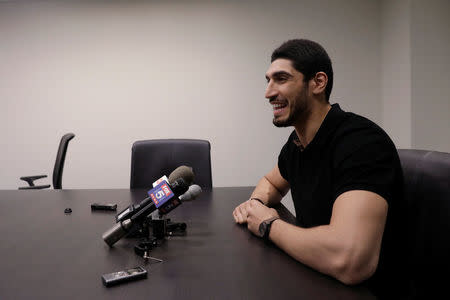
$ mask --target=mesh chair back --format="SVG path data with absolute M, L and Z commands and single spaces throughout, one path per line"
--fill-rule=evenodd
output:
M 195 175 L 195 179 L 194 183 L 199 185 L 204 189 L 212 189 L 211 161 L 210 154 L 210 141 L 194 139 L 158 139 L 156 140 L 145 140 L 135 142 L 132 147 L 130 188 L 147 188 L 151 187 L 152 183 L 163 175 L 169 176 L 171 172 L 179 166 L 184 165 L 192 167 Z

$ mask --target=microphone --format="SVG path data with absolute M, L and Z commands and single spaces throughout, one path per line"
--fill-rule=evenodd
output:
M 194 185 L 189 186 L 189 188 L 183 195 L 179 196 L 179 199 L 184 202 L 185 201 L 187 201 L 194 200 L 202 191 L 201 187 L 198 185 L 194 184 Z
M 190 167 L 182 165 L 182 166 L 177 167 L 169 176 L 169 183 L 171 183 L 178 178 L 183 178 L 187 184 L 189 186 L 193 184 L 195 175 L 193 171 L 192 167 Z
M 138 205 L 138 209 L 134 211 L 131 217 L 127 218 L 123 221 L 119 221 L 102 235 L 103 240 L 111 247 L 119 240 L 141 224 L 146 220 L 147 216 L 157 209 L 164 215 L 182 203 L 178 197 L 187 191 L 188 187 L 183 178 L 179 178 L 172 183 L 162 182 L 148 192 L 149 197 L 145 199 Z
M 194 179 L 194 174 L 191 167 L 184 166 L 180 166 L 170 173 L 168 180 L 165 175 L 153 183 L 153 187 L 155 187 L 162 182 L 169 182 L 169 185 L 173 183 L 178 179 L 182 178 L 185 182 L 187 186 L 191 185 Z M 129 218 L 137 212 L 143 207 L 149 204 L 151 201 L 150 197 L 144 199 L 138 204 L 133 204 L 129 206 L 116 215 L 116 222 L 119 222 Z M 182 194 L 184 193 L 179 193 Z

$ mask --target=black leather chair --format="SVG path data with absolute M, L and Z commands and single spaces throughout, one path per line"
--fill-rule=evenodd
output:
M 434 299 L 435 292 L 448 289 L 449 278 L 448 273 L 450 265 L 450 154 L 436 151 L 412 150 L 400 149 L 398 151 L 404 175 L 405 187 L 405 195 L 407 203 L 407 226 L 408 250 L 405 254 L 408 258 L 408 278 L 409 284 L 408 299 Z M 444 293 L 442 297 L 447 298 Z
M 212 180 L 210 150 L 210 141 L 194 139 L 157 139 L 155 140 L 145 140 L 135 142 L 132 147 L 131 166 L 130 188 L 147 188 L 151 187 L 152 183 L 158 179 L 163 175 L 169 176 L 171 172 L 179 166 L 184 165 L 192 167 L 195 175 L 194 183 L 198 184 L 204 189 L 212 189 Z
M 62 177 L 66 154 L 69 142 L 76 136 L 72 133 L 67 133 L 62 137 L 59 145 L 54 167 L 52 180 L 54 189 L 62 189 Z M 30 185 L 23 187 L 19 187 L 20 190 L 29 189 L 42 189 L 49 188 L 51 185 L 40 185 L 36 186 L 33 181 L 35 180 L 47 177 L 47 175 L 37 175 L 33 176 L 28 176 L 20 177 L 20 179 L 25 181 Z

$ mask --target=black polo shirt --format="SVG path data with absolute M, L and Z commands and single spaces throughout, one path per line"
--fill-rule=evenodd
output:
M 378 294 L 390 285 L 391 277 L 403 270 L 404 265 L 397 260 L 401 258 L 402 239 L 403 233 L 401 229 L 403 222 L 402 206 L 404 207 L 402 191 L 403 181 L 402 171 L 396 147 L 386 133 L 377 125 L 371 121 L 358 115 L 341 110 L 338 104 L 333 104 L 315 136 L 311 142 L 303 149 L 299 144 L 295 129 L 291 134 L 287 142 L 282 149 L 278 159 L 278 165 L 281 175 L 289 182 L 297 218 L 298 225 L 305 228 L 329 224 L 334 202 L 338 196 L 347 191 L 354 190 L 366 190 L 376 193 L 384 198 L 389 205 L 388 214 L 377 271 L 369 282 L 374 292 Z

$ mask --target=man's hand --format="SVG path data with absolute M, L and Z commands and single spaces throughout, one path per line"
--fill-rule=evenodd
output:
M 275 209 L 266 207 L 257 200 L 248 200 L 240 205 L 233 211 L 233 215 L 236 223 L 242 224 L 246 223 L 249 230 L 255 235 L 259 236 L 259 226 L 261 222 L 270 218 L 275 217 L 280 217 Z

